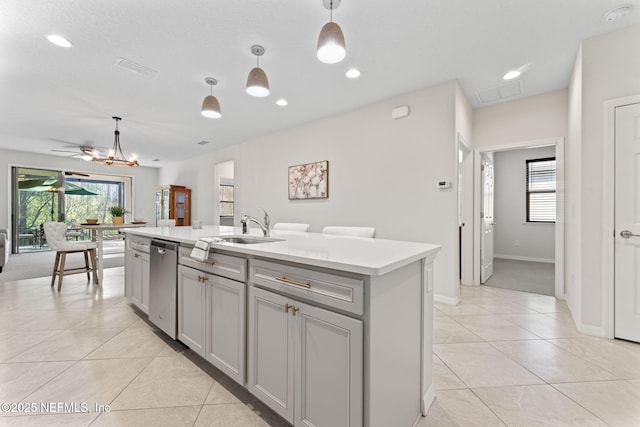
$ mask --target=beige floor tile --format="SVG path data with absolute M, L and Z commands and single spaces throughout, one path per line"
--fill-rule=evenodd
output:
M 607 380 L 618 379 L 615 375 L 564 350 L 546 341 L 540 340 L 528 340 L 524 341 L 514 341 L 492 342 L 493 346 L 544 380 L 548 383 Z
M 92 412 L 96 405 L 108 405 L 144 368 L 150 361 L 150 359 L 141 359 L 85 360 L 77 362 L 71 367 L 30 395 L 25 399 L 31 402 L 56 402 L 87 403 Z
M 426 416 L 420 420 L 418 427 L 471 426 L 481 426 L 488 427 L 505 425 L 484 403 L 469 390 L 447 390 L 436 392 L 436 398 Z
M 626 379 L 640 379 L 640 344 L 632 343 L 621 341 L 583 336 L 579 338 L 548 340 L 552 343 L 569 352 L 614 374 L 619 378 Z
M 438 356 L 434 354 L 432 366 L 433 382 L 435 390 L 462 389 L 467 387 L 447 366 L 446 366 Z
M 573 321 L 562 317 L 557 318 L 553 318 L 546 314 L 536 313 L 538 314 L 529 314 L 511 315 L 504 317 L 509 321 L 538 336 L 546 339 L 561 338 L 578 337 L 582 335 L 575 327 Z
M 523 305 L 516 302 L 511 302 L 510 300 L 501 298 L 493 298 L 482 300 L 475 299 L 470 302 L 484 309 L 491 314 L 511 314 L 532 313 L 536 313 L 535 311 L 530 309 Z
M 173 427 L 192 427 L 201 409 L 201 406 L 188 406 L 184 407 L 161 408 L 113 411 L 102 413 L 91 426 L 94 427 L 108 427 L 121 426 L 123 427 L 134 426 Z
M 442 311 L 438 309 L 438 308 L 434 306 L 433 309 L 433 316 L 442 316 L 447 315 Z
M 42 361 L 69 360 L 79 360 L 81 359 L 116 335 L 121 330 L 117 329 L 79 329 L 75 330 L 66 330 L 44 340 L 38 344 L 19 354 L 9 361 L 13 362 Z
M 257 401 L 257 398 L 247 391 L 248 390 L 223 374 L 216 375 L 215 381 L 214 381 L 205 400 L 205 405 L 220 404 L 232 403 L 251 402 Z
M 290 427 L 290 425 L 269 410 L 265 411 L 264 406 L 258 403 L 252 403 L 248 404 L 230 404 L 208 405 L 204 405 L 193 427 L 266 427 L 270 426 L 275 427 Z
M 43 315 L 21 325 L 18 330 L 23 331 L 56 330 L 70 329 L 87 320 L 92 314 L 91 310 L 52 310 Z
M 640 389 L 636 383 L 625 381 L 603 381 L 599 382 L 560 384 L 553 384 L 555 388 L 612 426 L 619 426 L 623 427 L 640 425 Z
M 467 315 L 486 314 L 490 314 L 488 311 L 474 304 L 463 302 L 455 306 L 436 302 L 434 304 L 436 308 L 445 314 L 451 316 Z
M 505 319 L 504 316 L 496 315 L 489 315 L 485 316 L 457 316 L 455 320 L 481 338 L 488 341 L 515 340 L 538 339 L 541 338 L 512 323 Z
M 115 400 L 112 405 L 112 409 L 132 409 L 181 406 L 202 405 L 214 380 L 184 356 L 178 357 L 159 357 L 154 359 L 140 374 Z
M 521 366 L 487 343 L 464 343 L 462 344 L 440 344 L 434 345 L 434 353 L 469 387 L 491 387 L 517 385 L 542 384 L 542 380 Z
M 433 337 L 433 342 L 438 343 L 474 342 L 479 342 L 483 340 L 468 329 L 464 327 L 453 318 L 448 316 L 434 316 Z
M 0 417 L 0 425 L 10 427 L 75 427 L 89 426 L 96 417 L 97 413 L 83 413 L 79 414 L 61 414 L 39 415 Z
M 139 320 L 139 318 L 135 313 L 130 310 L 125 308 L 121 309 L 109 308 L 111 309 L 104 309 L 96 310 L 89 318 L 73 327 L 78 329 L 89 328 L 128 328 L 135 320 Z
M 16 331 L 23 330 L 24 325 L 33 321 L 50 313 L 50 312 L 43 310 L 35 311 L 37 310 L 10 310 L 15 302 L 14 300 L 9 300 L 1 304 L 3 311 L 0 315 L 0 333 L 15 333 Z
M 473 389 L 474 393 L 498 415 L 508 426 L 606 426 L 606 424 L 582 407 L 566 397 L 549 385 L 531 385 L 525 386 Z
M 59 334 L 62 331 L 38 331 L 34 332 L 16 332 L 3 334 L 0 340 L 0 362 L 5 362 L 12 359 L 18 355 L 35 346 L 47 339 Z
M 155 357 L 163 350 L 168 347 L 163 340 L 149 328 L 129 328 L 124 330 L 105 343 L 94 351 L 87 355 L 85 359 L 125 358 L 144 357 Z
M 24 363 L 0 364 L 0 402 L 19 402 L 47 382 L 65 370 L 72 366 L 74 362 L 41 362 L 39 363 Z

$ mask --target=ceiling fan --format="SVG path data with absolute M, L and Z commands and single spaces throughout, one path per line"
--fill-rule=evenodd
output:
M 51 152 L 66 153 L 73 153 L 65 157 L 78 157 L 84 160 L 91 160 L 93 151 L 94 153 L 95 147 L 83 145 L 81 146 L 70 146 L 69 148 L 75 147 L 77 149 L 73 150 L 52 149 Z

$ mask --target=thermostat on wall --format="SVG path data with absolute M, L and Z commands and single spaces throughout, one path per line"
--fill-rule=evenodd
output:
M 449 180 L 441 180 L 437 181 L 437 188 L 441 189 L 445 189 L 450 188 L 451 184 Z

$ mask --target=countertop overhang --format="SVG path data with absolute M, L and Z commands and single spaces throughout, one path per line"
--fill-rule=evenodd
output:
M 380 276 L 424 258 L 433 258 L 440 249 L 440 245 L 414 242 L 332 235 L 317 233 L 282 231 L 271 230 L 271 237 L 284 240 L 280 241 L 251 244 L 243 244 L 223 242 L 210 244 L 213 250 L 221 250 L 254 256 L 298 263 L 373 276 Z M 241 235 L 241 227 L 217 226 L 205 226 L 199 230 L 188 226 L 176 227 L 145 227 L 120 230 L 128 234 L 167 240 L 193 246 L 199 238 L 219 236 Z M 262 236 L 260 229 L 250 229 L 248 234 L 254 236 Z

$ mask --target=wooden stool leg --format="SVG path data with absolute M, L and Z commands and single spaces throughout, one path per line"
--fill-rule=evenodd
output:
M 54 264 L 53 272 L 52 274 L 51 287 L 53 287 L 55 283 L 56 274 L 58 270 L 58 267 L 60 259 L 60 252 L 56 252 L 56 256 Z
M 87 281 L 90 281 L 90 272 L 88 256 L 88 250 L 83 251 L 83 252 L 85 264 L 85 268 L 87 277 Z
M 66 258 L 66 252 L 62 252 L 60 267 L 59 271 L 58 290 L 59 291 L 61 290 L 62 280 L 63 282 L 64 269 Z
M 89 250 L 91 260 L 93 275 L 93 280 L 95 284 L 99 284 L 99 280 L 97 275 L 97 271 L 96 262 L 97 264 L 96 255 L 96 250 L 94 249 L 90 249 L 92 250 Z

